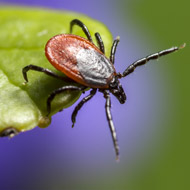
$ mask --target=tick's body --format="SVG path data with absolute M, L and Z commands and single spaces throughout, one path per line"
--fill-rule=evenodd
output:
M 138 60 L 132 64 L 128 66 L 126 70 L 122 73 L 117 73 L 114 66 L 115 54 L 117 45 L 119 41 L 119 38 L 116 38 L 113 43 L 109 60 L 105 55 L 104 48 L 104 44 L 99 33 L 94 33 L 99 47 L 95 46 L 93 42 L 90 34 L 87 27 L 80 21 L 74 18 L 70 25 L 70 31 L 72 34 L 72 29 L 74 25 L 78 25 L 82 28 L 88 39 L 88 40 L 79 36 L 74 35 L 70 34 L 63 34 L 52 37 L 46 44 L 45 53 L 47 58 L 52 65 L 58 70 L 64 73 L 68 77 L 74 81 L 81 84 L 81 87 L 73 86 L 65 86 L 58 89 L 52 92 L 49 96 L 47 103 L 47 117 L 51 112 L 51 103 L 54 98 L 57 94 L 61 93 L 66 90 L 78 90 L 83 91 L 87 88 L 92 88 L 89 95 L 82 99 L 82 100 L 75 108 L 73 112 L 72 117 L 73 127 L 75 122 L 77 113 L 82 108 L 83 104 L 90 100 L 96 93 L 98 88 L 101 93 L 103 93 L 106 100 L 105 108 L 106 110 L 106 114 L 112 137 L 116 154 L 117 160 L 119 156 L 119 148 L 117 140 L 116 133 L 111 114 L 111 105 L 110 92 L 118 99 L 121 104 L 125 103 L 126 99 L 125 93 L 119 81 L 119 79 L 126 76 L 134 71 L 136 67 L 140 66 L 146 63 L 151 60 L 156 59 L 161 56 L 171 53 L 179 49 L 184 47 L 184 45 L 179 48 L 175 47 L 161 51 Z M 27 74 L 28 70 L 34 70 L 42 72 L 53 77 L 65 80 L 65 77 L 60 76 L 47 69 L 42 68 L 38 66 L 33 65 L 29 65 L 23 68 L 23 75 L 26 82 L 28 82 Z
M 114 75 L 116 75 L 115 69 L 113 65 L 97 47 L 84 38 L 75 35 L 69 34 L 62 34 L 52 37 L 48 42 L 46 46 L 45 52 L 48 59 L 53 66 L 57 69 L 61 71 L 65 74 L 70 78 L 79 83 L 85 86 L 93 88 L 109 88 L 109 84 Z

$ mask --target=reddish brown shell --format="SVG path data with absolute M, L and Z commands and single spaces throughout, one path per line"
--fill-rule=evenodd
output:
M 115 70 L 113 66 L 110 62 L 100 50 L 93 44 L 86 39 L 79 36 L 74 35 L 70 34 L 63 34 L 52 37 L 47 43 L 45 49 L 45 54 L 50 63 L 58 70 L 62 72 L 70 78 L 79 83 L 89 87 L 98 88 L 108 88 L 108 83 L 112 78 L 115 72 Z M 77 58 L 80 56 L 81 62 Z M 82 68 L 82 73 L 81 70 L 81 66 Z M 103 59 L 103 64 L 102 62 Z M 91 66 L 90 64 L 91 61 Z

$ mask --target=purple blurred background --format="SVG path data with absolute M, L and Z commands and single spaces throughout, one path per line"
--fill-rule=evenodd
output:
M 51 126 L 45 129 L 36 128 L 33 130 L 19 135 L 12 139 L 0 139 L 0 146 L 1 152 L 0 159 L 1 163 L 0 168 L 0 189 L 4 190 L 17 189 L 93 189 L 108 188 L 117 189 L 117 183 L 126 178 L 145 163 L 148 156 L 146 153 L 155 148 L 164 129 L 158 129 L 156 124 L 162 117 L 162 120 L 166 119 L 164 115 L 167 110 L 160 110 L 160 101 L 164 105 L 167 98 L 164 93 L 164 82 L 166 83 L 164 76 L 160 79 L 158 74 L 152 71 L 156 67 L 149 65 L 138 69 L 132 74 L 121 81 L 127 94 L 128 100 L 126 104 L 122 106 L 112 95 L 112 113 L 118 136 L 121 154 L 119 163 L 115 163 L 115 154 L 109 128 L 106 119 L 104 106 L 106 101 L 99 92 L 88 104 L 86 104 L 79 113 L 77 118 L 77 122 L 74 129 L 71 128 L 71 114 L 76 104 L 53 117 Z M 159 46 L 152 48 L 150 43 L 146 43 L 146 48 L 142 45 L 146 40 L 147 36 L 139 35 L 139 31 L 130 14 L 130 5 L 133 1 L 127 1 L 128 6 L 124 9 L 121 9 L 120 1 L 100 0 L 92 1 L 82 0 L 78 1 L 70 0 L 0 0 L 1 5 L 5 4 L 44 7 L 69 10 L 85 14 L 102 22 L 107 25 L 115 38 L 118 34 L 122 39 L 118 47 L 116 55 L 116 69 L 121 72 L 130 64 L 137 59 L 166 47 Z M 124 11 L 128 12 L 128 17 L 122 17 Z

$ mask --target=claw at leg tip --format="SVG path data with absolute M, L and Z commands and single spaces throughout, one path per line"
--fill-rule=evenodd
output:
M 26 81 L 21 84 L 26 85 L 27 85 L 28 82 Z
M 179 48 L 179 49 L 183 49 L 186 45 L 186 43 L 182 44 Z
M 118 36 L 117 35 L 116 40 L 120 41 L 120 36 Z
M 118 154 L 116 157 L 116 162 L 119 162 L 120 161 L 119 156 Z

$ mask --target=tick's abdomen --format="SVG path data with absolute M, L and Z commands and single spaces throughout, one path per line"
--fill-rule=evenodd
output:
M 115 70 L 112 64 L 98 48 L 93 44 L 87 40 L 81 37 L 69 34 L 62 34 L 52 37 L 47 43 L 45 51 L 47 57 L 51 64 L 57 69 L 62 72 L 70 78 L 79 83 L 89 87 L 96 88 L 109 88 L 109 83 L 115 74 Z

